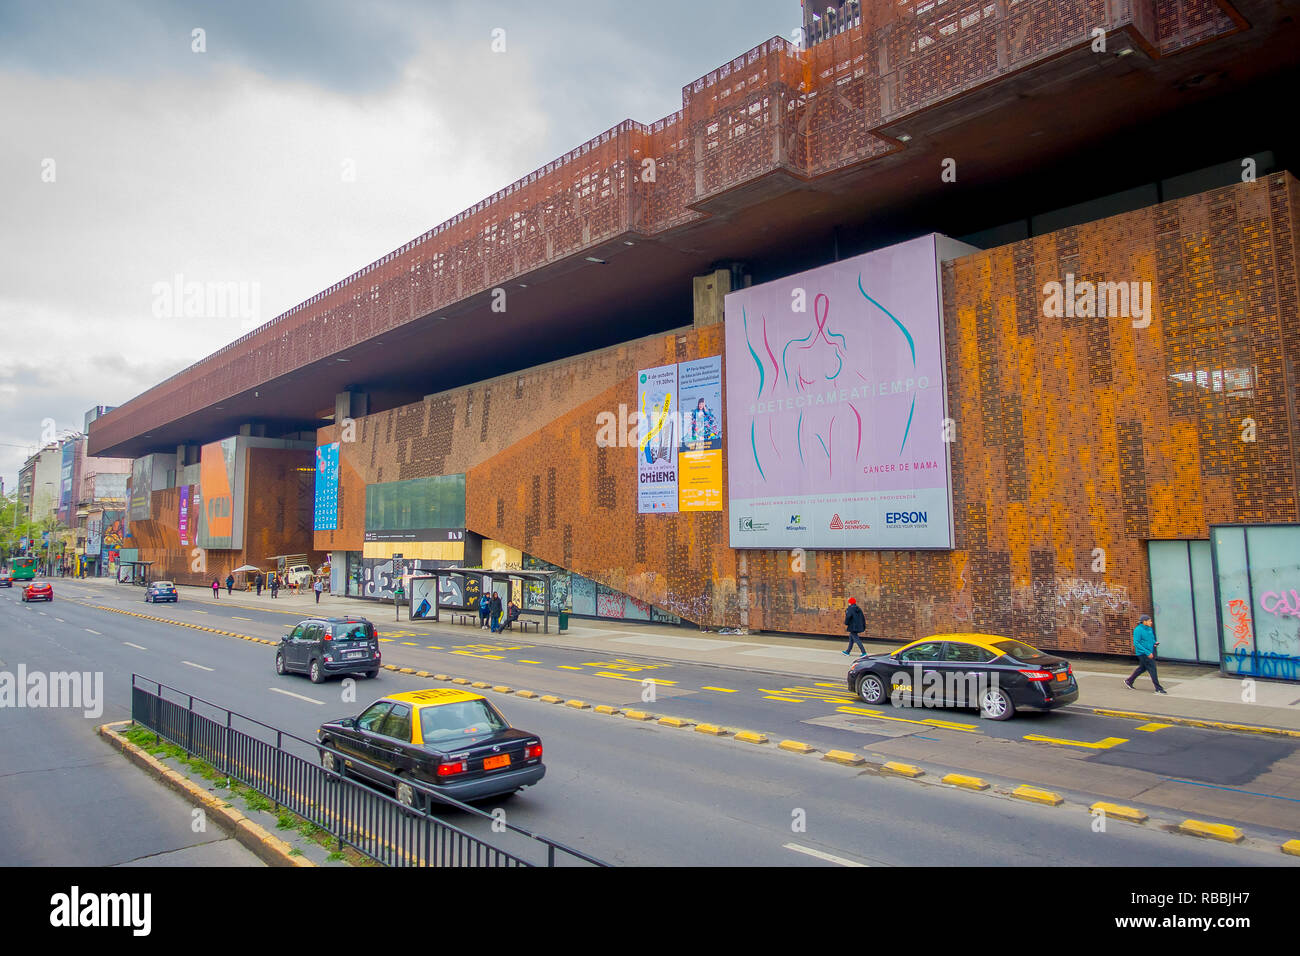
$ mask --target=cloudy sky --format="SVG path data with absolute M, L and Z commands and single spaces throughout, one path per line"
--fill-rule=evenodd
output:
M 221 2 L 6 0 L 0 7 L 0 475 L 11 489 L 22 462 L 41 439 L 43 420 L 53 419 L 59 432 L 82 429 L 84 411 L 98 404 L 118 405 L 468 206 L 626 118 L 649 123 L 679 108 L 681 86 L 774 35 L 790 36 L 801 20 L 799 0 L 709 0 L 493 2 L 489 0 L 225 0 Z M 243 301 L 220 320 L 169 314 L 159 290 L 181 282 L 242 283 Z

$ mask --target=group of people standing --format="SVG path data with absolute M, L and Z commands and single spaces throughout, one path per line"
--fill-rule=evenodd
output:
M 489 628 L 493 634 L 508 629 L 513 629 L 513 625 L 521 610 L 512 599 L 505 607 L 506 617 L 505 622 L 501 621 L 503 603 L 499 594 L 494 591 L 489 600 L 480 595 L 478 606 L 480 621 L 480 627 Z
M 266 575 L 269 579 L 269 590 L 273 599 L 277 598 L 281 585 L 279 575 Z M 316 603 L 319 604 L 324 585 L 320 578 L 316 578 L 311 586 L 315 596 Z M 264 585 L 264 576 L 258 573 L 252 583 L 257 595 L 261 595 Z M 228 574 L 225 584 L 228 595 L 232 594 L 235 581 L 233 574 Z M 218 578 L 214 578 L 211 584 L 215 599 L 219 598 L 221 583 Z

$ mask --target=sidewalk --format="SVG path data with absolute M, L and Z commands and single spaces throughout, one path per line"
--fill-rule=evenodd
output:
M 737 636 L 698 631 L 684 626 L 572 619 L 566 632 L 558 634 L 558 620 L 551 616 L 551 633 L 518 634 L 520 642 L 595 652 L 610 658 L 633 655 L 682 664 L 724 666 L 743 670 L 837 681 L 843 680 L 850 658 L 841 653 L 846 638 L 764 634 Z M 1300 683 L 1255 680 L 1255 702 L 1243 702 L 1243 681 L 1222 676 L 1215 666 L 1161 663 L 1160 674 L 1168 695 L 1154 695 L 1147 675 L 1142 675 L 1133 691 L 1122 684 L 1136 662 L 1062 654 L 1071 660 L 1080 686 L 1080 699 L 1072 708 L 1100 709 L 1300 731 Z M 313 595 L 280 591 L 279 598 L 238 591 L 228 596 L 223 588 L 217 601 L 242 608 L 283 613 L 288 617 L 363 615 L 382 628 L 395 622 L 393 604 L 326 594 L 317 605 Z M 441 622 L 408 620 L 403 606 L 400 624 L 403 628 L 465 634 L 465 643 L 487 643 L 492 639 L 478 627 L 451 624 L 446 611 Z M 190 603 L 201 604 L 213 602 L 210 588 L 177 586 Z M 106 590 L 136 588 L 104 578 L 78 580 L 82 584 L 102 584 Z M 886 653 L 899 645 L 865 640 L 869 653 Z

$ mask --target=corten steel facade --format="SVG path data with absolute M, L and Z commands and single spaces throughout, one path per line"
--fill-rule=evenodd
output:
M 179 528 L 180 488 L 174 487 L 151 492 L 150 519 L 130 521 L 131 545 L 138 549 L 138 560 L 154 562 L 150 570 L 151 579 L 164 579 L 188 584 L 207 585 L 215 578 L 223 583 L 231 570 L 249 563 L 264 570 L 275 570 L 277 555 L 306 554 L 313 569 L 325 561 L 325 555 L 313 548 L 312 507 L 314 492 L 313 456 L 311 451 L 254 447 L 246 450 L 248 457 L 248 493 L 242 497 L 245 511 L 243 548 L 231 550 L 199 549 L 196 544 L 199 514 L 190 514 L 189 545 L 181 546 Z
M 876 0 L 864 4 L 851 26 L 802 51 L 779 37 L 759 46 L 683 88 L 681 110 L 650 125 L 627 120 L 406 244 L 93 423 L 90 449 L 97 454 L 277 380 L 322 359 L 623 236 L 658 237 L 689 235 L 692 226 L 745 200 L 744 190 L 775 174 L 803 183 L 907 150 L 889 129 L 1072 52 L 1087 50 L 1101 29 L 1115 45 L 1127 38 L 1155 61 L 1243 30 L 1246 20 L 1225 0 Z
M 1126 653 L 1137 612 L 1150 607 L 1147 539 L 1208 537 L 1211 522 L 1296 522 L 1300 489 L 1300 348 L 1295 255 L 1300 188 L 1290 175 L 1275 175 L 964 257 L 945 267 L 945 315 L 950 407 L 957 429 L 952 447 L 956 549 L 951 552 L 809 552 L 795 571 L 791 552 L 730 550 L 725 512 L 637 515 L 635 448 L 596 446 L 597 415 L 635 407 L 637 370 L 723 352 L 723 326 L 714 325 L 642 340 L 359 419 L 354 442 L 340 445 L 340 530 L 315 533 L 320 550 L 361 550 L 365 484 L 465 471 L 468 528 L 703 625 L 839 634 L 848 596 L 864 605 L 870 636 L 903 641 L 945 630 L 992 630 L 1061 650 Z M 1144 328 L 1125 318 L 1048 318 L 1044 313 L 1044 285 L 1071 273 L 1079 280 L 1151 282 L 1154 314 Z M 320 430 L 320 443 L 339 439 L 337 426 Z M 1213 375 L 1238 368 L 1249 375 Z

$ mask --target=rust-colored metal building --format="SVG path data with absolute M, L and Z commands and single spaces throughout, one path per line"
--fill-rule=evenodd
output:
M 682 110 L 651 124 L 623 122 L 94 422 L 91 454 L 176 453 L 179 469 L 197 463 L 197 447 L 238 433 L 339 443 L 337 529 L 314 531 L 314 549 L 335 554 L 336 575 L 349 576 L 342 554 L 374 563 L 403 550 L 367 522 L 368 487 L 463 474 L 466 549 L 431 560 L 476 560 L 490 546 L 565 569 L 642 606 L 698 624 L 837 634 L 848 595 L 865 604 L 872 636 L 902 639 L 950 628 L 992 628 L 1061 649 L 1123 652 L 1137 610 L 1152 604 L 1152 542 L 1209 541 L 1211 525 L 1298 522 L 1300 338 L 1296 315 L 1296 132 L 1289 127 L 1300 33 L 1286 6 L 1257 0 L 941 0 L 835 4 L 832 16 L 806 17 L 804 46 L 774 38 L 683 88 Z M 943 266 L 949 404 L 959 431 L 952 448 L 953 551 L 822 551 L 793 573 L 788 553 L 731 549 L 725 512 L 638 515 L 632 449 L 595 444 L 596 415 L 635 404 L 637 370 L 723 352 L 722 301 L 727 292 L 933 230 L 985 249 Z M 1142 336 L 1116 322 L 1044 316 L 1042 288 L 1067 273 L 1152 283 L 1155 317 Z M 154 521 L 167 525 L 172 504 L 156 490 Z M 483 334 L 500 343 L 491 366 L 480 359 Z M 1200 622 L 1190 657 L 1208 659 Z

